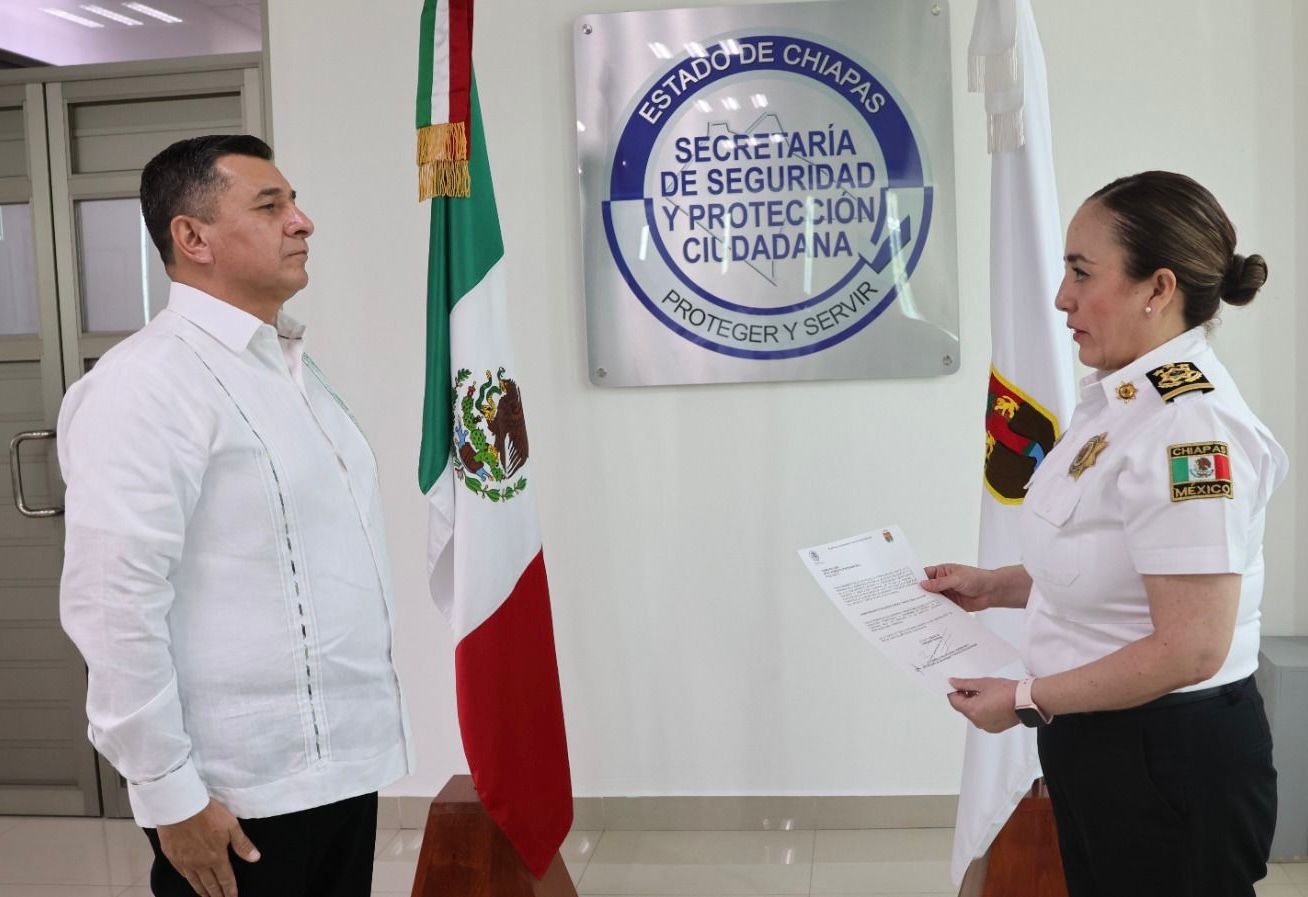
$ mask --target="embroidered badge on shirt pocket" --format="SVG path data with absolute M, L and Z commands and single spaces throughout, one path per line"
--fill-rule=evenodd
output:
M 1219 442 L 1175 444 L 1168 446 L 1167 455 L 1169 469 L 1171 502 L 1177 502 L 1194 499 L 1223 497 L 1233 499 L 1233 482 L 1230 467 L 1228 444 Z

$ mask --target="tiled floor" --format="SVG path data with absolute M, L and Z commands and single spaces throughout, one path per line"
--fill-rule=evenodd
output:
M 619 897 L 623 895 L 676 895 L 694 897 L 813 895 L 825 897 L 952 897 L 956 893 L 949 879 L 950 829 L 907 829 L 901 830 L 725 832 L 689 832 L 577 831 L 568 837 L 562 854 L 583 897 Z M 151 853 L 143 836 L 131 822 L 116 820 L 23 819 L 0 816 L 0 897 L 151 897 L 147 884 Z M 422 836 L 413 830 L 381 830 L 378 834 L 373 897 L 408 897 Z M 1273 866 L 1267 879 L 1256 887 L 1259 897 L 1308 897 L 1308 864 Z

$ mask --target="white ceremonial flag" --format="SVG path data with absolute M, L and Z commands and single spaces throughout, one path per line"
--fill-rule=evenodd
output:
M 1074 405 L 1072 343 L 1053 301 L 1062 276 L 1062 237 L 1056 193 L 1044 59 L 1029 0 L 979 0 L 969 52 L 969 88 L 985 92 L 989 149 L 992 154 L 990 286 L 992 345 L 985 432 L 987 444 L 980 528 L 979 564 L 983 567 L 1005 566 L 1021 561 L 1016 528 L 1027 481 L 1067 424 Z M 1019 726 L 995 736 L 968 726 L 951 870 L 956 885 L 974 859 L 983 855 L 1040 772 L 1034 730 Z M 1010 644 L 1023 644 L 1023 611 L 989 610 L 979 616 Z

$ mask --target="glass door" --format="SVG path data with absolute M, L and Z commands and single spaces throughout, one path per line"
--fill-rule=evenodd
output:
M 143 326 L 166 305 L 169 281 L 141 219 L 138 191 L 141 167 L 157 152 L 178 139 L 212 133 L 262 133 L 263 107 L 259 56 L 244 56 L 0 73 L 0 441 L 7 450 L 0 493 L 0 814 L 130 816 L 124 781 L 91 747 L 86 737 L 84 664 L 58 623 L 58 582 L 63 559 L 62 488 L 54 449 L 56 416 L 64 392 L 113 346 Z M 6 83 L 27 75 L 40 83 Z
M 0 814 L 99 815 L 101 808 L 96 757 L 85 736 L 85 668 L 58 621 L 58 589 L 62 560 L 63 525 L 55 512 L 63 498 L 51 437 L 63 389 L 58 312 L 55 281 L 44 93 L 40 85 L 0 85 L 0 450 L 0 654 Z

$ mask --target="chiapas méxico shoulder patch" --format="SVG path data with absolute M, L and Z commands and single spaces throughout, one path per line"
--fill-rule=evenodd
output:
M 1175 444 L 1168 447 L 1168 461 L 1170 469 L 1171 500 L 1175 502 L 1202 498 L 1233 497 L 1233 485 L 1230 467 L 1228 446 L 1224 443 L 1207 443 Z

